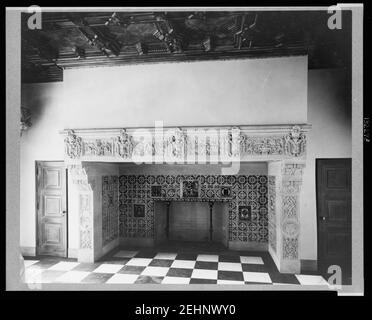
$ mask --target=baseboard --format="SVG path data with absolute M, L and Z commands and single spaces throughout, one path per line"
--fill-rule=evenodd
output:
M 268 251 L 268 245 L 267 243 L 253 242 L 232 241 L 229 241 L 228 244 L 228 248 L 232 250 L 243 251 Z
M 120 246 L 126 247 L 124 246 L 143 247 L 153 247 L 155 244 L 155 240 L 152 238 L 120 238 Z
M 105 255 L 114 249 L 119 246 L 120 242 L 119 238 L 118 238 L 114 240 L 109 243 L 110 244 L 105 245 L 102 249 L 102 253 L 103 257 Z
M 316 272 L 318 270 L 317 261 L 318 260 L 305 259 L 301 259 L 301 271 L 309 271 Z
M 36 256 L 36 247 L 29 247 L 21 246 L 21 250 L 22 256 Z

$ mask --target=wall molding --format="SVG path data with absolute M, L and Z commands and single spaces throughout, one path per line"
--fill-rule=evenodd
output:
M 120 237 L 119 240 L 120 246 L 124 246 L 143 247 L 153 247 L 155 244 L 155 239 L 151 238 L 136 238 Z
M 249 250 L 250 251 L 268 251 L 268 243 L 258 242 L 251 242 L 233 241 L 228 241 L 228 248 L 232 250 L 241 251 Z
M 119 238 L 116 238 L 104 246 L 103 245 L 101 253 L 97 256 L 96 255 L 95 259 L 98 259 L 107 254 L 114 249 L 120 245 L 120 241 Z

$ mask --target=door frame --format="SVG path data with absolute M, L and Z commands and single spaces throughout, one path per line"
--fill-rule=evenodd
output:
M 347 158 L 343 157 L 341 158 L 315 158 L 315 183 L 316 203 L 316 215 L 317 235 L 317 268 L 318 272 L 321 272 L 324 266 L 324 260 L 323 262 L 319 259 L 321 258 L 319 253 L 320 253 L 321 248 L 320 247 L 320 230 L 319 226 L 320 224 L 319 213 L 320 207 L 319 203 L 320 199 L 318 197 L 318 185 L 319 187 L 318 180 L 318 175 L 319 161 L 326 160 L 350 160 L 351 164 L 351 169 L 352 167 L 352 159 L 351 157 Z M 350 218 L 352 219 L 352 215 Z M 351 180 L 350 183 L 351 185 Z
M 68 170 L 66 165 L 63 160 L 35 160 L 35 169 L 34 173 L 35 181 L 35 233 L 36 231 L 35 238 L 36 242 L 35 251 L 36 256 L 39 256 L 39 246 L 40 242 L 39 235 L 39 222 L 38 217 L 39 211 L 38 204 L 39 198 L 38 191 L 38 170 L 39 164 L 47 162 L 58 162 L 62 163 L 64 167 L 65 177 L 65 181 L 66 193 L 65 197 L 66 201 L 66 227 L 65 234 L 66 232 L 65 255 L 66 259 L 69 255 L 69 250 L 68 242 L 69 238 L 68 225 L 69 220 L 68 197 Z

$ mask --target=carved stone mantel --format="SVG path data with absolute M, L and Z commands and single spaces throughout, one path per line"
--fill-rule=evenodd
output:
M 311 125 L 302 125 L 272 125 L 229 127 L 225 126 L 217 127 L 175 127 L 100 129 L 67 129 L 60 132 L 64 137 L 66 162 L 84 161 L 130 162 L 143 163 L 195 163 L 249 161 L 261 161 L 282 160 L 295 158 L 302 159 L 306 156 L 306 134 Z
M 281 272 L 294 273 L 300 273 L 300 255 L 299 251 L 300 229 L 300 189 L 302 182 L 302 173 L 305 165 L 307 144 L 306 135 L 312 126 L 305 124 L 300 125 L 272 125 L 229 127 L 208 127 L 136 128 L 100 129 L 68 129 L 61 131 L 65 144 L 65 162 L 69 166 L 72 177 L 71 181 L 77 189 L 76 201 L 79 205 L 77 209 L 79 218 L 79 262 L 94 262 L 94 238 L 93 195 L 84 166 L 84 161 L 111 162 L 159 163 L 220 163 L 256 161 L 265 161 L 269 163 L 269 167 L 274 163 L 280 164 L 281 169 L 276 178 L 276 199 L 271 211 L 275 212 L 276 228 L 275 236 L 278 250 L 274 254 L 277 265 Z

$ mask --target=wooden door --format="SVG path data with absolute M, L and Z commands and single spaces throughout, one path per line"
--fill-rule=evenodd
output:
M 328 267 L 332 265 L 337 265 L 341 267 L 343 284 L 350 284 L 351 278 L 351 159 L 317 159 L 316 165 L 317 177 L 317 204 L 318 226 L 318 253 L 319 271 L 325 275 L 327 274 Z
M 63 162 L 37 162 L 36 167 L 36 186 L 37 190 L 36 194 L 37 224 L 37 255 L 49 255 L 67 257 L 67 209 L 66 196 L 67 192 L 66 187 L 66 168 Z

